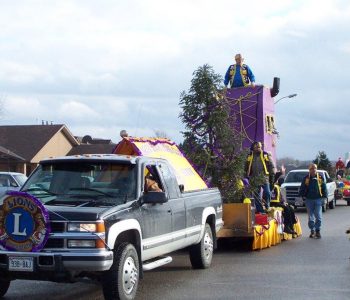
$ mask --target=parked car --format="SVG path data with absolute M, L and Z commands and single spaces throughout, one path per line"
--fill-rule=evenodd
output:
M 27 176 L 21 173 L 13 172 L 0 172 L 0 197 L 1 197 L 6 194 L 7 190 L 19 190 L 23 184 L 24 184 L 27 179 Z
M 292 170 L 287 174 L 283 184 L 282 183 L 281 190 L 282 196 L 286 199 L 289 204 L 294 206 L 295 208 L 300 207 L 305 207 L 305 203 L 303 199 L 298 196 L 302 180 L 310 171 L 306 169 L 295 169 L 297 170 Z M 322 207 L 323 212 L 325 212 L 327 208 L 333 209 L 336 205 L 336 200 L 335 196 L 336 192 L 336 183 L 330 177 L 327 171 L 323 170 L 317 170 L 317 172 L 322 178 L 326 185 L 328 193 L 328 197 Z

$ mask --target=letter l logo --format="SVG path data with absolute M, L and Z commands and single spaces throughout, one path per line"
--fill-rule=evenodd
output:
M 21 215 L 23 215 L 18 213 L 13 213 L 14 217 L 14 230 L 12 234 L 15 235 L 25 236 L 26 234 L 26 228 L 24 228 L 24 231 L 20 232 L 19 231 L 20 220 L 19 220 Z

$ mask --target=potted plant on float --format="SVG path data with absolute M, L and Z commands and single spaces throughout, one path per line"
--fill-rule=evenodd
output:
M 201 175 L 207 182 L 209 186 L 217 186 L 222 194 L 224 209 L 224 224 L 230 226 L 229 222 L 237 220 L 238 215 L 244 217 L 246 213 L 250 213 L 250 205 L 242 203 L 244 198 L 249 197 L 250 191 L 254 188 L 255 184 L 248 186 L 242 186 L 242 180 L 245 176 L 244 171 L 244 167 L 248 151 L 242 149 L 242 144 L 243 138 L 242 134 L 234 130 L 232 124 L 235 124 L 235 115 L 231 113 L 230 102 L 225 95 L 225 90 L 221 84 L 223 82 L 222 78 L 219 74 L 215 74 L 212 68 L 208 65 L 204 65 L 196 70 L 193 74 L 193 78 L 191 82 L 191 86 L 188 92 L 182 91 L 180 98 L 180 106 L 182 110 L 180 117 L 185 126 L 185 131 L 182 132 L 184 136 L 184 141 L 180 146 L 185 155 Z M 244 209 L 244 213 L 240 212 Z

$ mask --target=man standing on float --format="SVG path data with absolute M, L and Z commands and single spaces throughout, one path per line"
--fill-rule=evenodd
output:
M 255 77 L 248 65 L 244 64 L 243 63 L 243 59 L 244 60 L 241 54 L 236 54 L 235 56 L 235 60 L 236 64 L 230 65 L 225 75 L 224 84 L 226 88 L 229 83 L 231 88 L 242 87 L 250 86 L 254 87 L 255 85 Z
M 260 193 L 261 187 L 263 190 L 263 197 L 265 201 L 265 207 L 267 210 L 270 206 L 271 196 L 270 184 L 272 185 L 274 180 L 275 172 L 275 167 L 270 154 L 264 151 L 263 151 L 261 142 L 253 142 L 250 149 L 251 151 L 248 156 L 245 165 L 245 169 L 246 175 L 249 179 L 250 182 L 258 188 L 254 192 L 255 207 L 257 212 L 264 213 L 264 208 L 262 202 L 260 198 Z

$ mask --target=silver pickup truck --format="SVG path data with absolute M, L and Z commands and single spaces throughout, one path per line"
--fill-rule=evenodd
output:
M 2 197 L 7 191 L 12 190 L 19 190 L 23 184 L 24 184 L 28 177 L 21 173 L 13 172 L 0 172 L 0 197 Z
M 305 203 L 303 199 L 298 196 L 302 180 L 310 171 L 306 169 L 297 169 L 289 171 L 285 178 L 284 182 L 281 187 L 282 197 L 287 200 L 288 203 L 296 208 L 299 207 L 305 207 Z M 336 191 L 336 183 L 330 177 L 327 171 L 323 170 L 317 170 L 317 172 L 322 178 L 326 185 L 328 193 L 328 197 L 322 207 L 323 212 L 325 212 L 327 208 L 334 209 L 336 205 L 335 193 Z
M 222 200 L 217 188 L 184 192 L 184 187 L 178 184 L 173 170 L 166 160 L 144 157 L 137 157 L 118 155 L 92 155 L 57 158 L 43 160 L 32 174 L 19 192 L 9 192 L 0 202 L 0 297 L 6 293 L 12 280 L 18 279 L 33 280 L 45 280 L 61 282 L 73 282 L 83 278 L 97 279 L 101 282 L 105 299 L 134 299 L 142 273 L 172 261 L 170 253 L 180 249 L 188 249 L 192 268 L 208 268 L 211 264 L 213 252 L 216 246 L 216 232 L 222 227 Z M 157 186 L 157 191 L 146 190 L 146 177 L 151 175 Z

